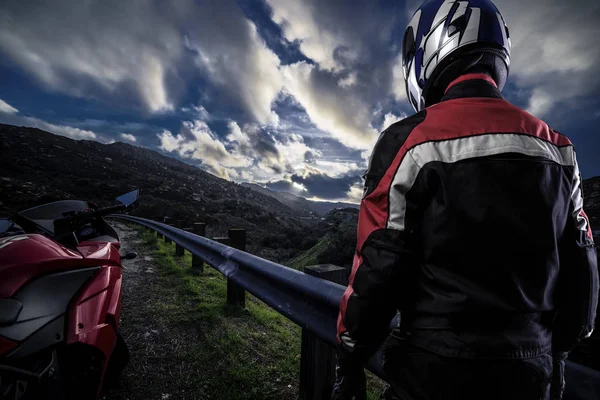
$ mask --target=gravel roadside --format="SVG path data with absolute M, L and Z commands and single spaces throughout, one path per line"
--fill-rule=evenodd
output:
M 203 399 L 210 398 L 203 390 L 201 372 L 195 369 L 185 360 L 189 345 L 198 344 L 199 334 L 192 329 L 179 326 L 172 326 L 166 316 L 156 312 L 156 302 L 169 303 L 174 301 L 161 287 L 161 280 L 153 264 L 153 249 L 142 241 L 135 230 L 121 223 L 111 223 L 117 232 L 121 241 L 122 252 L 135 251 L 139 254 L 136 259 L 123 261 L 123 290 L 120 331 L 128 346 L 131 356 L 129 364 L 125 369 L 118 383 L 110 387 L 105 387 L 99 399 L 106 400 L 150 400 Z

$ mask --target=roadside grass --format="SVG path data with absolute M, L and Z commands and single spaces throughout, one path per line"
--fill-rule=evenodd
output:
M 327 247 L 330 241 L 326 236 L 325 238 L 321 239 L 317 244 L 301 254 L 289 262 L 288 263 L 288 267 L 300 270 L 306 266 L 314 265 L 319 264 L 317 260 L 319 255 L 323 252 L 327 250 Z
M 297 399 L 300 367 L 301 328 L 250 294 L 246 292 L 246 309 L 231 311 L 226 306 L 227 283 L 225 278 L 217 271 L 206 265 L 202 274 L 191 268 L 192 256 L 186 250 L 183 256 L 175 257 L 175 245 L 157 239 L 156 233 L 133 225 L 146 245 L 153 249 L 154 266 L 158 269 L 160 295 L 154 305 L 156 311 L 171 329 L 183 329 L 197 332 L 196 343 L 187 343 L 188 349 L 184 356 L 186 363 L 192 366 L 192 370 L 201 370 L 203 391 L 208 394 L 207 398 L 229 400 L 280 399 Z M 368 378 L 370 391 L 367 396 L 371 400 L 378 399 L 384 383 L 369 373 Z

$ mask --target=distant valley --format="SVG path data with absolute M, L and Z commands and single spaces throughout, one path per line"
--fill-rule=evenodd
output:
M 243 186 L 272 197 L 284 204 L 297 211 L 309 215 L 322 216 L 333 210 L 340 208 L 359 208 L 359 204 L 355 204 L 340 202 L 312 201 L 300 196 L 291 193 L 274 191 L 254 183 L 242 183 Z

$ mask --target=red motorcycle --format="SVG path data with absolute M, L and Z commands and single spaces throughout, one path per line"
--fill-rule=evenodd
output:
M 19 212 L 10 220 L 0 220 L 0 399 L 20 400 L 33 399 L 97 399 L 104 381 L 117 377 L 130 358 L 127 347 L 118 330 L 121 301 L 122 273 L 121 260 L 136 258 L 135 252 L 119 255 L 120 245 L 116 232 L 102 217 L 133 205 L 139 194 L 137 190 L 116 198 L 118 205 L 101 208 L 85 201 L 73 200 L 58 201 Z

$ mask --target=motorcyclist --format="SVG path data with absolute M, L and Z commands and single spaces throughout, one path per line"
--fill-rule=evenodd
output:
M 384 341 L 384 369 L 390 387 L 382 397 L 390 399 L 559 399 L 564 389 L 564 362 L 570 350 L 593 331 L 598 295 L 598 274 L 590 224 L 583 210 L 581 179 L 573 145 L 568 138 L 503 98 L 501 93 L 510 70 L 510 33 L 498 9 L 488 0 L 428 0 L 416 11 L 405 32 L 402 51 L 406 94 L 416 114 L 392 125 L 380 135 L 369 162 L 359 216 L 358 241 L 349 283 L 341 302 L 338 323 L 338 361 L 333 399 L 365 399 L 364 365 Z M 388 336 L 388 325 L 398 310 L 401 314 L 401 327 Z

